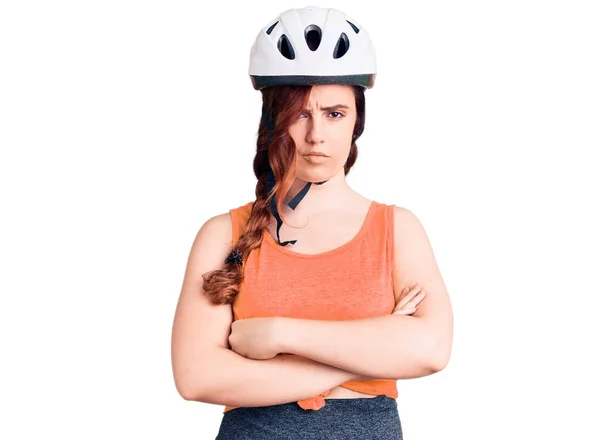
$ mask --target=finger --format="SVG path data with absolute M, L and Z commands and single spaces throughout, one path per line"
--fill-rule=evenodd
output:
M 423 300 L 426 295 L 426 292 L 420 292 L 417 296 L 413 297 L 404 307 L 415 307 Z
M 394 309 L 393 311 L 395 312 L 403 309 L 415 307 L 417 303 L 416 303 L 413 301 L 409 301 L 402 304 L 398 304 Z
M 417 306 L 424 298 L 426 296 L 426 292 L 422 291 L 417 295 L 409 300 L 405 301 L 403 301 L 396 306 L 393 312 L 394 312 L 407 308 L 413 308 Z
M 407 294 L 421 289 L 421 287 L 418 283 L 413 286 L 412 287 L 408 286 L 403 289 L 401 293 L 402 294 Z
M 417 295 L 413 297 L 409 303 L 417 304 L 423 300 L 427 293 L 424 291 L 422 291 L 417 294 Z
M 398 304 L 401 308 L 402 307 L 408 303 L 414 296 L 421 292 L 422 288 L 418 285 L 417 285 L 408 291 L 405 295 L 400 301 Z
M 394 315 L 408 315 L 416 312 L 416 308 L 412 307 L 410 308 L 405 308 L 392 313 Z
M 414 293 L 412 292 L 410 292 L 401 298 L 397 304 L 397 306 L 402 307 L 405 305 L 414 297 Z
M 403 289 L 402 290 L 400 294 L 401 296 L 404 295 L 405 295 L 411 291 L 417 289 L 419 285 L 417 283 L 416 285 L 412 287 L 408 286 Z

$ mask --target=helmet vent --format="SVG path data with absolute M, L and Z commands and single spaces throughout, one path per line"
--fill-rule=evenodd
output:
M 349 41 L 347 35 L 344 33 L 342 33 L 334 49 L 333 57 L 336 59 L 340 58 L 347 53 L 347 52 L 349 48 Z
M 347 20 L 346 20 L 352 28 L 354 31 L 354 32 L 358 34 L 359 33 L 359 29 L 351 22 Z
M 295 58 L 295 54 L 290 42 L 285 34 L 282 34 L 278 41 L 277 47 L 281 54 L 286 58 L 292 60 Z
M 273 30 L 278 23 L 278 21 L 277 21 L 267 29 L 266 32 L 267 35 L 270 35 Z
M 315 51 L 319 46 L 321 41 L 321 37 L 322 33 L 320 28 L 315 25 L 309 25 L 305 30 L 305 39 L 310 50 Z

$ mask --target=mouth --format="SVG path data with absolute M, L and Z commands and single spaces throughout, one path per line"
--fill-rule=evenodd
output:
M 310 157 L 328 157 L 328 156 L 322 153 L 310 153 L 303 156 Z
M 321 154 L 311 154 L 309 155 L 305 155 L 303 156 L 304 160 L 308 162 L 309 163 L 315 163 L 313 164 L 325 162 L 328 158 L 328 156 Z

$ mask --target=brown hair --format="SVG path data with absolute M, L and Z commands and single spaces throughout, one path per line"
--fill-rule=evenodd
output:
M 269 207 L 270 200 L 275 192 L 277 209 L 283 219 L 281 207 L 285 196 L 295 180 L 296 151 L 294 142 L 289 133 L 289 129 L 304 108 L 310 94 L 311 86 L 278 86 L 261 89 L 263 101 L 263 115 L 258 128 L 257 150 L 253 163 L 254 174 L 258 179 L 255 192 L 256 198 L 244 230 L 234 249 L 240 254 L 245 261 L 250 252 L 261 245 L 264 229 L 268 226 L 271 214 Z M 239 286 L 243 280 L 244 266 L 226 262 L 225 268 L 211 271 L 203 275 L 203 287 L 206 294 L 214 304 L 231 304 L 237 295 Z M 346 176 L 354 164 L 358 154 L 356 142 L 364 130 L 365 116 L 365 106 L 364 89 L 359 86 L 353 86 L 357 115 L 353 133 L 351 148 L 344 169 Z M 267 172 L 272 170 L 276 183 L 272 193 L 267 193 Z

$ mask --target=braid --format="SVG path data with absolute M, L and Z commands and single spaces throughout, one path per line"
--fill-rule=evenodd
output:
M 214 304 L 232 304 L 237 295 L 244 276 L 244 265 L 233 259 L 227 258 L 224 269 L 213 270 L 203 275 L 204 284 L 203 288 L 206 293 Z M 266 174 L 262 176 L 257 184 L 257 193 L 260 193 L 253 205 L 251 214 L 246 224 L 245 230 L 239 239 L 233 250 L 238 254 L 242 261 L 245 261 L 252 250 L 260 246 L 262 242 L 262 232 L 267 227 L 270 220 L 270 216 L 269 205 L 266 198 Z M 261 187 L 265 189 L 264 191 L 260 191 Z

